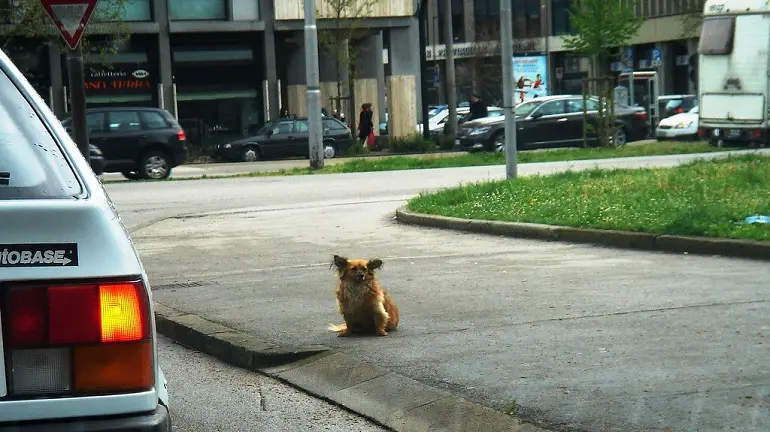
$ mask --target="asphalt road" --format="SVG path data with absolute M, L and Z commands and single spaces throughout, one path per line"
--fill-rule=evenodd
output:
M 159 343 L 159 355 L 169 386 L 173 430 L 183 432 L 266 432 L 285 431 L 308 432 L 314 431 L 335 432 L 383 432 L 387 430 L 336 406 L 310 396 L 275 380 L 231 366 L 198 352 L 189 350 L 161 336 Z
M 761 431 L 770 428 L 770 370 L 767 365 L 770 265 L 746 260 L 604 249 L 600 247 L 510 239 L 395 225 L 392 212 L 418 191 L 504 176 L 502 166 L 416 171 L 107 185 L 108 190 L 132 234 L 153 282 L 156 301 L 280 342 L 327 344 L 431 385 L 450 389 L 472 400 L 503 409 L 515 401 L 521 417 L 555 427 L 590 431 L 709 430 Z M 402 308 L 402 327 L 387 338 L 335 338 L 325 330 L 327 322 L 338 322 L 329 262 L 333 254 L 384 258 L 381 280 Z M 671 166 L 694 156 L 521 165 L 521 175 L 593 167 Z M 179 282 L 195 282 L 185 287 L 173 285 Z

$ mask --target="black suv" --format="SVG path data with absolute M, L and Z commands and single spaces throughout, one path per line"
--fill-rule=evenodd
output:
M 173 168 L 184 163 L 188 157 L 188 149 L 185 133 L 176 120 L 168 111 L 157 108 L 135 107 L 106 107 L 87 110 L 87 122 L 89 130 L 89 141 L 102 151 L 105 162 L 104 172 L 119 172 L 129 179 L 160 179 L 167 178 Z M 61 121 L 67 131 L 71 133 L 71 117 Z
M 214 146 L 209 150 L 215 158 L 225 160 L 251 162 L 266 158 L 309 157 L 309 131 L 307 118 L 296 118 L 291 117 L 277 119 L 267 123 L 257 130 L 253 136 Z M 332 117 L 322 117 L 323 133 L 324 158 L 332 158 L 343 153 L 354 143 L 351 131 L 345 124 Z

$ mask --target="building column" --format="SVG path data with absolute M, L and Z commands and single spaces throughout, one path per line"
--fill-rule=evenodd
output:
M 382 55 L 382 49 L 378 50 L 377 35 L 370 35 L 358 42 L 357 47 L 357 56 L 354 83 L 353 103 L 357 113 L 363 104 L 368 103 L 372 104 L 373 118 L 373 123 L 377 124 L 376 120 L 380 118 L 380 112 L 384 111 L 384 104 L 380 105 L 380 93 L 379 76 L 384 74 L 383 60 Z M 375 126 L 374 131 L 375 135 L 379 135 L 379 128 Z
M 276 62 L 275 33 L 274 27 L 275 17 L 272 1 L 260 1 L 261 8 L 260 12 L 260 16 L 265 24 L 265 29 L 263 33 L 263 66 L 265 69 L 265 79 L 263 83 L 263 111 L 265 114 L 265 121 L 278 118 L 280 106 L 280 96 L 278 83 Z
M 176 117 L 177 113 L 176 99 L 175 95 L 171 47 L 170 46 L 170 34 L 168 8 L 168 1 L 154 1 L 154 15 L 159 25 L 158 42 L 159 81 L 162 89 L 162 107 Z
M 377 34 L 373 36 L 375 45 L 374 48 L 378 54 L 378 66 L 376 70 L 377 76 L 377 102 L 376 104 L 379 109 L 377 110 L 378 118 L 378 123 L 382 123 L 386 122 L 386 86 L 384 62 L 383 56 L 384 46 L 382 29 Z M 379 127 L 375 127 L 375 133 L 379 135 Z
M 290 113 L 297 116 L 307 116 L 306 81 L 306 72 L 304 46 L 304 42 L 297 47 L 293 48 L 288 55 L 286 95 L 287 107 Z
M 411 18 L 409 27 L 390 28 L 390 40 L 389 61 L 391 69 L 391 75 L 388 81 L 388 107 L 389 117 L 388 128 L 390 138 L 407 136 L 417 132 L 416 126 L 421 119 L 420 107 L 422 103 L 421 94 L 418 90 L 421 77 L 419 54 L 419 44 L 418 23 L 416 18 Z
M 64 90 L 64 86 L 62 64 L 61 52 L 55 44 L 48 45 L 48 51 L 50 74 L 51 96 L 50 106 L 57 118 L 63 119 L 66 115 L 67 108 Z
M 687 43 L 688 55 L 690 56 L 695 55 L 697 60 L 698 39 L 688 39 Z M 698 94 L 697 83 L 690 79 L 689 78 L 690 73 L 694 69 L 688 65 L 688 92 L 691 94 Z M 696 68 L 696 74 L 698 73 Z M 697 79 L 697 75 L 696 75 L 696 79 Z
M 657 68 L 658 74 L 658 91 L 659 95 L 671 94 L 674 90 L 672 89 L 674 80 L 673 78 L 675 67 L 675 59 L 670 48 L 670 44 L 666 42 L 659 43 L 656 43 L 655 48 L 661 51 L 662 64 Z

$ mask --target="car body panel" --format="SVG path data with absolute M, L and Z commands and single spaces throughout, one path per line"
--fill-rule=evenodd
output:
M 158 405 L 160 395 L 166 392 L 165 383 L 158 378 L 163 376 L 158 360 L 152 296 L 147 275 L 128 232 L 99 180 L 63 126 L 6 55 L 0 49 L 0 78 L 8 77 L 29 105 L 20 104 L 17 110 L 28 110 L 29 121 L 44 127 L 62 154 L 61 170 L 71 170 L 80 186 L 80 192 L 68 197 L 54 198 L 0 199 L 0 238 L 4 244 L 21 243 L 77 243 L 79 265 L 58 267 L 0 267 L 0 293 L 5 290 L 9 282 L 29 280 L 39 281 L 58 280 L 91 280 L 102 277 L 129 277 L 143 280 L 147 289 L 153 341 L 153 365 L 155 372 L 155 382 L 150 390 L 128 394 L 79 397 L 65 397 L 18 400 L 0 399 L 0 423 L 62 418 L 72 418 L 84 421 L 93 416 L 114 416 L 131 413 L 136 414 L 154 411 Z M 20 423 L 17 430 L 23 430 L 24 423 Z
M 699 122 L 698 107 L 696 106 L 688 112 L 675 115 L 661 120 L 657 126 L 655 134 L 657 139 L 693 139 L 697 138 Z

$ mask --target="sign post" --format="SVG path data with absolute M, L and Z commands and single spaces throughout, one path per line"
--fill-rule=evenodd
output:
M 67 55 L 67 61 L 72 121 L 72 135 L 86 160 L 90 160 L 88 131 L 86 117 L 86 104 L 83 55 L 80 44 L 84 31 L 92 16 L 98 0 L 41 0 L 42 7 L 55 26 L 70 49 Z

